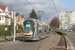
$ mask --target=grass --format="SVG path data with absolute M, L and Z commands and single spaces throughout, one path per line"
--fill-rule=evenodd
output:
M 58 33 L 54 32 L 52 33 L 56 34 Z

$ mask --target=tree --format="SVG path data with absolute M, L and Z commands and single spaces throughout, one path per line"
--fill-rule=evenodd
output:
M 32 13 L 31 11 L 29 18 L 33 18 L 38 19 L 37 15 L 34 9 L 32 9 Z
M 51 20 L 50 25 L 50 27 L 54 30 L 56 31 L 56 28 L 59 27 L 59 19 L 56 17 L 55 17 Z
M 74 24 L 71 28 L 71 29 L 75 30 L 75 26 Z

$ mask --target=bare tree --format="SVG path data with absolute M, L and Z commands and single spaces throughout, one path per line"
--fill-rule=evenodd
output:
M 59 27 L 59 19 L 56 17 L 55 17 L 51 20 L 50 24 L 50 28 L 51 26 L 52 30 L 55 30 L 56 32 L 56 28 Z
M 75 30 L 75 26 L 74 24 L 71 28 L 71 29 Z

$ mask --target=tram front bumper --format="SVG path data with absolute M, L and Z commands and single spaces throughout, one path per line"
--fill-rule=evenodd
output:
M 37 38 L 33 37 L 23 37 L 24 40 L 39 40 Z

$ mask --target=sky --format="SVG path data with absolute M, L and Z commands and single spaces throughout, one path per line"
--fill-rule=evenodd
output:
M 56 7 L 56 8 L 58 12 L 58 14 L 56 13 L 56 11 L 54 7 L 52 0 L 28 0 L 26 1 L 26 0 L 0 0 L 1 3 L 2 3 L 2 5 L 4 5 L 4 6 L 8 6 L 10 12 L 11 11 L 11 6 L 10 5 L 12 4 L 12 10 L 15 11 L 19 12 L 20 15 L 24 15 L 25 17 L 29 17 L 29 15 L 31 13 L 31 11 L 34 8 L 37 14 L 39 16 L 39 13 L 38 12 L 40 10 L 40 11 L 44 11 L 44 13 L 46 14 L 46 16 L 44 14 L 42 15 L 42 19 L 41 20 L 45 22 L 50 22 L 56 16 L 56 17 L 59 17 L 59 14 L 61 11 L 75 11 L 75 0 L 53 0 Z M 30 2 L 32 5 L 30 5 L 28 2 Z M 42 14 L 42 12 L 40 14 Z M 27 2 L 27 1 L 29 1 Z M 32 6 L 32 5 L 34 5 Z M 35 6 L 33 7 L 33 6 Z M 39 10 L 38 10 L 39 9 Z M 46 18 L 47 17 L 47 18 Z

